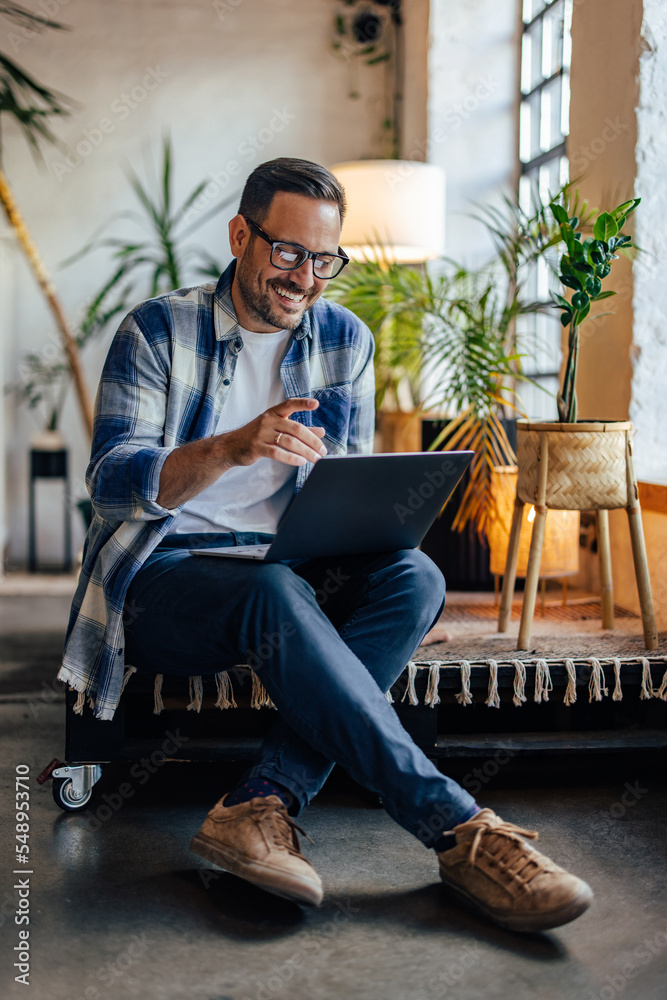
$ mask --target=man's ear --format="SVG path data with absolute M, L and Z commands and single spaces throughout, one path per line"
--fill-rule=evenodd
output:
M 229 223 L 229 232 L 230 248 L 234 257 L 239 258 L 242 256 L 251 234 L 251 233 L 244 216 L 237 214 Z

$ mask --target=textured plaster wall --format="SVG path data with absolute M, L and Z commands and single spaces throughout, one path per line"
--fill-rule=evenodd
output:
M 578 178 L 581 195 L 599 209 L 613 207 L 632 196 L 635 185 L 636 107 L 639 94 L 638 86 L 642 0 L 586 0 L 573 5 L 570 128 L 567 146 L 572 178 Z M 631 367 L 633 280 L 630 262 L 619 258 L 604 286 L 619 292 L 610 304 L 614 315 L 589 320 L 582 325 L 577 389 L 580 418 L 627 419 L 630 404 L 632 371 Z
M 638 142 L 636 192 L 642 199 L 637 218 L 637 243 L 644 250 L 634 264 L 634 339 L 632 393 L 630 415 L 636 428 L 636 459 L 638 476 L 649 481 L 667 483 L 667 446 L 665 442 L 665 388 L 667 381 L 667 285 L 664 278 L 667 267 L 665 236 L 667 232 L 667 186 L 665 182 L 665 166 L 667 160 L 667 6 L 663 0 L 645 0 L 642 29 L 643 49 L 640 61 L 640 93 L 637 111 Z

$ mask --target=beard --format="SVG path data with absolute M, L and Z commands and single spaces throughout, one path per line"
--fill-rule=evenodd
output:
M 263 281 L 253 261 L 254 255 L 253 251 L 256 238 L 253 233 L 252 239 L 242 258 L 237 261 L 236 274 L 236 283 L 246 309 L 256 319 L 278 329 L 295 330 L 301 323 L 305 312 L 319 296 L 319 291 L 313 286 L 306 290 L 290 280 L 288 276 Z M 291 313 L 283 312 L 276 304 L 269 291 L 271 287 L 304 296 L 297 311 Z

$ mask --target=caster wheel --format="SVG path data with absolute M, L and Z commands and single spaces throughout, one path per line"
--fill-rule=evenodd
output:
M 73 784 L 71 778 L 64 779 L 53 779 L 53 797 L 57 806 L 66 811 L 77 811 L 81 810 L 87 806 L 91 799 L 93 794 L 93 788 L 89 789 L 83 796 L 77 798 L 73 794 Z

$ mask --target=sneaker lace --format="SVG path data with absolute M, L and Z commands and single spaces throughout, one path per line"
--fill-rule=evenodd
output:
M 523 839 L 537 840 L 539 836 L 538 832 L 525 829 L 503 820 L 490 811 L 487 815 L 478 815 L 446 833 L 465 838 L 466 834 L 473 833 L 467 861 L 469 865 L 474 866 L 480 846 L 497 866 L 511 877 L 516 878 L 524 884 L 549 867 L 548 859 L 532 849 Z
M 277 806 L 267 802 L 257 808 L 256 815 L 259 828 L 267 848 L 270 850 L 269 835 L 275 845 L 286 850 L 294 856 L 303 857 L 300 847 L 298 833 L 302 834 L 310 843 L 314 843 L 308 835 L 289 815 L 284 804 Z

